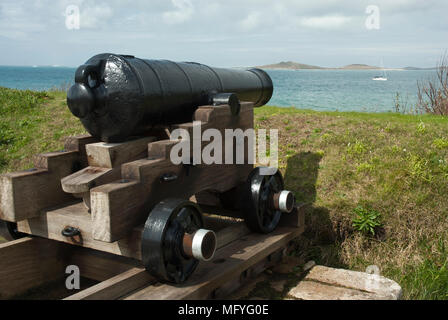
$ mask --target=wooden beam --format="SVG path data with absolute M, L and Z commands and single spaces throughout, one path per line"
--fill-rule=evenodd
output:
M 64 300 L 108 300 L 117 299 L 127 294 L 128 293 L 155 282 L 155 279 L 142 267 L 135 267 L 120 274 L 82 291 L 68 297 Z
M 86 147 L 87 144 L 99 142 L 99 140 L 93 137 L 88 134 L 83 134 L 85 135 L 70 136 L 65 139 L 64 150 L 67 151 L 75 151 L 79 153 L 80 164 L 80 168 L 84 168 L 84 167 L 88 166 Z
M 104 281 L 116 276 L 133 268 L 140 267 L 142 266 L 140 261 L 134 259 L 116 255 L 87 248 L 77 247 L 73 247 L 67 263 L 75 265 L 79 267 L 81 276 L 98 281 Z
M 147 152 L 148 144 L 156 139 L 155 137 L 145 137 L 139 139 L 127 141 L 122 143 L 109 143 L 101 142 L 89 144 L 86 147 L 89 166 L 108 168 L 113 168 L 130 161 L 147 157 Z
M 76 171 L 81 169 L 87 165 L 87 158 L 84 145 L 97 141 L 96 139 L 88 135 L 79 135 L 81 136 L 68 137 L 65 142 L 65 151 L 44 153 L 34 156 L 34 162 L 35 168 L 23 171 L 0 175 L 0 219 L 8 221 L 15 222 L 25 219 L 35 217 L 39 215 L 40 210 L 50 207 L 59 205 L 73 200 L 72 195 L 66 193 L 62 190 L 60 180 Z
M 62 188 L 65 192 L 70 193 L 81 193 L 90 192 L 90 189 L 99 185 L 111 182 L 120 178 L 120 173 L 121 173 L 119 168 L 107 168 L 95 167 L 89 166 L 72 174 L 61 179 Z
M 4 174 L 0 176 L 0 219 L 13 222 L 38 216 L 42 209 L 68 202 L 73 199 L 72 195 L 65 193 L 61 187 L 60 179 L 71 174 L 79 158 L 78 153 L 74 151 L 56 152 L 42 154 L 35 156 L 35 162 L 36 168 L 24 171 Z
M 18 222 L 18 231 L 25 233 L 30 234 L 89 248 L 137 259 L 141 258 L 140 246 L 142 229 L 142 226 L 136 227 L 127 235 L 121 239 L 111 243 L 95 240 L 92 236 L 92 224 L 91 217 L 87 209 L 82 202 L 73 202 L 72 204 L 41 211 L 41 215 L 35 218 L 24 220 Z M 70 226 L 80 230 L 81 235 L 72 238 L 63 236 L 61 233 L 66 226 Z
M 65 263 L 68 246 L 62 243 L 45 239 L 25 237 L 20 239 L 0 244 L 0 299 L 10 298 L 24 293 L 28 290 L 54 280 L 61 278 L 65 275 Z

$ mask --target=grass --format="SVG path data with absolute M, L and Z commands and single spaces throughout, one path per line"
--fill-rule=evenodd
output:
M 32 167 L 32 155 L 39 153 L 63 149 L 64 141 L 64 137 L 75 134 L 85 132 L 85 131 L 78 119 L 72 116 L 66 105 L 66 96 L 65 92 L 59 91 L 41 92 L 16 90 L 0 88 L 0 173 L 19 170 Z
M 306 260 L 314 259 L 318 264 L 364 271 L 368 265 L 377 265 L 383 275 L 396 281 L 403 287 L 404 299 L 448 299 L 448 158 L 448 119 L 440 116 L 426 115 L 405 115 L 392 113 L 321 112 L 291 108 L 263 107 L 255 110 L 255 128 L 279 128 L 279 163 L 287 188 L 294 192 L 298 201 L 308 203 L 306 232 L 297 243 L 298 249 L 294 254 Z M 32 154 L 62 149 L 64 137 L 85 132 L 78 119 L 71 115 L 66 105 L 64 92 L 50 92 L 40 93 L 0 88 L 0 172 L 14 171 L 32 167 Z M 353 226 L 355 221 L 364 215 L 368 220 L 380 216 L 381 227 L 375 225 L 375 232 L 362 232 Z
M 305 261 L 313 259 L 320 264 L 363 271 L 370 265 L 377 265 L 383 275 L 396 281 L 403 287 L 404 299 L 448 299 L 448 184 L 448 118 L 431 115 L 406 115 L 391 113 L 322 112 L 289 108 L 263 107 L 255 110 L 256 125 L 260 128 L 279 128 L 279 162 L 288 189 L 294 191 L 298 201 L 310 203 L 307 213 L 307 229 L 304 236 L 298 241 L 298 249 L 295 254 Z M 381 229 L 378 221 L 370 223 L 377 232 L 360 232 L 359 227 L 364 221 L 381 216 Z M 286 130 L 286 125 L 293 129 Z

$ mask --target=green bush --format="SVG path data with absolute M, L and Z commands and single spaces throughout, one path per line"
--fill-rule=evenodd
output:
M 356 216 L 352 221 L 352 225 L 354 229 L 365 234 L 369 234 L 373 236 L 375 235 L 375 228 L 382 226 L 381 219 L 381 214 L 377 211 L 369 207 L 365 208 L 359 204 L 353 211 Z

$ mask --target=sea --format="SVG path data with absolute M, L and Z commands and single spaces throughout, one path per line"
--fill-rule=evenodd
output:
M 283 107 L 292 107 L 322 111 L 350 111 L 373 112 L 395 112 L 395 104 L 398 92 L 400 103 L 412 106 L 417 102 L 417 82 L 434 78 L 437 73 L 433 70 L 388 70 L 384 71 L 388 81 L 372 81 L 373 76 L 383 76 L 382 70 L 266 70 L 273 80 L 274 86 L 274 93 L 268 104 Z M 19 89 L 43 90 L 60 89 L 66 90 L 73 83 L 75 68 L 53 66 L 47 67 L 28 67 L 0 66 L 0 86 Z

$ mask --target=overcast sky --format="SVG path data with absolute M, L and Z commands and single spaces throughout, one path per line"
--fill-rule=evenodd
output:
M 78 66 L 94 54 L 105 52 L 129 54 L 144 58 L 167 59 L 178 61 L 195 61 L 216 66 L 252 66 L 290 60 L 308 64 L 332 67 L 355 63 L 379 65 L 382 58 L 385 67 L 434 66 L 448 46 L 448 0 L 352 0 L 348 1 L 334 0 L 227 0 L 223 1 L 201 0 L 111 0 L 107 1 L 85 0 L 0 0 L 0 65 L 55 65 Z M 372 27 L 372 11 L 366 12 L 368 5 L 375 5 L 380 9 L 379 29 L 367 29 L 366 18 Z M 73 29 L 75 11 L 66 9 L 70 5 L 76 5 L 79 10 L 79 29 Z

